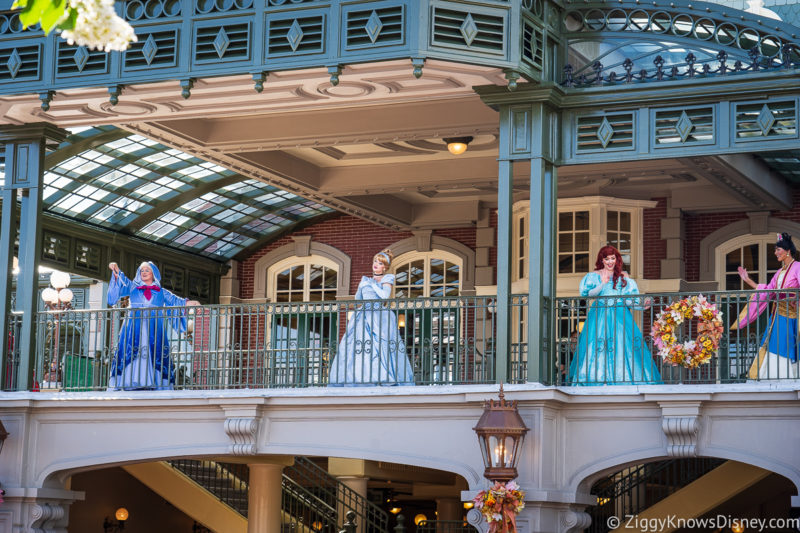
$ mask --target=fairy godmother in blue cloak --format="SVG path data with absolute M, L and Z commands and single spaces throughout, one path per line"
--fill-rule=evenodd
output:
M 175 370 L 169 355 L 169 327 L 182 332 L 186 330 L 186 311 L 179 309 L 162 309 L 166 307 L 180 307 L 188 305 L 199 305 L 199 302 L 182 298 L 161 287 L 161 275 L 156 265 L 149 261 L 141 263 L 133 280 L 128 279 L 115 262 L 110 263 L 109 268 L 112 272 L 107 298 L 108 305 L 112 307 L 120 298 L 129 297 L 130 307 L 122 324 L 117 349 L 112 361 L 108 389 L 115 390 L 156 389 L 171 389 L 175 382 Z

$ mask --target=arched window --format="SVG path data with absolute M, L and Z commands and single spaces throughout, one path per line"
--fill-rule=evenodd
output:
M 269 345 L 271 349 L 269 365 L 273 373 L 270 379 L 272 384 L 289 383 L 320 383 L 326 372 L 325 368 L 330 362 L 331 349 L 336 345 L 338 334 L 338 316 L 335 310 L 301 312 L 295 307 L 277 305 L 270 318 Z M 277 303 L 329 301 L 336 299 L 338 276 L 337 265 L 330 259 L 314 255 L 303 257 L 289 257 L 272 265 L 267 272 L 268 293 L 272 301 Z
M 735 290 L 750 289 L 742 281 L 739 276 L 737 270 L 740 265 L 746 268 L 751 279 L 757 283 L 767 283 L 775 272 L 779 270 L 780 264 L 775 257 L 775 235 L 769 234 L 759 236 L 745 235 L 734 238 L 716 247 L 715 256 L 717 269 L 716 278 L 721 290 Z
M 312 255 L 307 257 L 294 257 L 288 258 L 273 265 L 269 268 L 267 277 L 269 287 L 270 299 L 275 302 L 301 302 L 333 300 L 336 298 L 338 277 L 337 265 L 327 258 Z
M 400 331 L 415 370 L 415 381 L 420 384 L 453 380 L 458 372 L 457 363 L 459 339 L 463 337 L 463 320 L 457 300 L 453 300 L 451 306 L 446 299 L 442 305 L 420 307 L 399 305 L 398 312 Z M 395 298 L 457 297 L 460 293 L 462 261 L 455 255 L 439 250 L 428 252 L 409 252 L 395 259 L 393 269 L 395 277 Z
M 395 297 L 400 298 L 439 297 L 458 296 L 460 292 L 462 261 L 455 256 L 446 252 L 437 251 L 423 253 L 417 252 L 408 253 L 394 260 L 393 271 L 395 275 Z

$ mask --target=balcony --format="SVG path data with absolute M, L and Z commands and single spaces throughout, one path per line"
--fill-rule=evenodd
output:
M 193 390 L 295 388 L 328 386 L 333 361 L 345 348 L 341 342 L 348 329 L 395 331 L 380 349 L 399 367 L 405 357 L 412 368 L 414 385 L 487 384 L 497 382 L 498 361 L 509 368 L 508 382 L 526 383 L 529 351 L 526 341 L 527 296 L 513 295 L 511 303 L 511 350 L 507 355 L 494 352 L 497 329 L 495 296 L 348 301 L 240 304 L 181 308 L 72 310 L 36 314 L 37 347 L 32 391 L 75 391 L 106 390 L 126 321 L 150 321 L 168 324 L 163 337 L 170 350 L 165 374 L 173 376 L 175 390 Z M 754 378 L 747 375 L 770 326 L 768 310 L 748 326 L 732 331 L 728 326 L 755 297 L 753 292 L 706 292 L 702 295 L 721 312 L 724 327 L 719 347 L 708 362 L 691 369 L 664 363 L 650 333 L 657 316 L 668 304 L 699 294 L 686 292 L 642 295 L 630 298 L 557 298 L 550 316 L 555 343 L 544 342 L 539 363 L 545 386 L 675 384 L 728 384 L 787 378 L 790 360 L 780 358 L 787 368 Z M 615 346 L 636 352 L 641 364 L 656 370 L 656 378 L 630 370 L 615 372 L 613 360 L 608 373 L 597 372 L 604 353 Z M 18 327 L 21 315 L 11 316 L 10 359 L 2 365 L 4 390 L 25 390 L 18 372 Z M 594 307 L 626 314 L 631 318 L 616 327 L 617 337 L 598 334 L 602 327 L 581 329 Z M 758 291 L 758 300 L 778 300 L 789 309 L 797 309 L 800 291 Z M 363 364 L 356 384 L 392 385 L 375 367 Z M 697 338 L 698 320 L 686 320 L 675 339 L 681 343 Z M 577 369 L 581 349 L 595 362 L 588 372 Z M 355 354 L 372 349 L 371 342 L 357 340 Z

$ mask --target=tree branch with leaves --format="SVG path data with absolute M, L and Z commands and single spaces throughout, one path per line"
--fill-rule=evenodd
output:
M 124 51 L 137 39 L 133 28 L 117 14 L 114 8 L 114 0 L 15 0 L 12 7 L 21 9 L 19 17 L 25 28 L 39 23 L 46 34 L 54 30 L 59 31 L 62 37 L 72 44 L 107 51 L 113 50 Z

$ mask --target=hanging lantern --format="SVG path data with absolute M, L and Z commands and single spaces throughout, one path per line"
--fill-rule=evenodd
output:
M 504 398 L 502 383 L 499 394 L 499 400 L 488 400 L 485 405 L 484 411 L 477 425 L 473 428 L 477 435 L 485 468 L 484 477 L 493 482 L 500 482 L 505 483 L 517 477 L 518 473 L 516 468 L 524 437 L 529 430 L 525 425 L 518 411 L 516 401 L 507 402 Z

